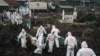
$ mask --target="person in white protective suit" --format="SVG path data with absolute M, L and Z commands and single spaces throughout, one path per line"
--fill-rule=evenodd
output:
M 27 29 L 31 29 L 31 18 L 27 18 L 26 20 L 25 18 L 26 26 L 29 28 Z
M 9 20 L 10 20 L 11 14 L 11 12 L 9 11 L 6 12 L 8 19 Z
M 18 14 L 16 11 L 12 13 L 11 14 L 11 20 L 12 24 L 15 24 L 17 22 L 17 18 L 16 18 Z
M 42 36 L 47 33 L 44 27 L 41 25 L 38 29 L 36 35 L 36 37 Z
M 35 53 L 42 54 L 43 45 L 44 41 L 43 34 L 44 36 L 44 32 L 46 35 L 46 31 L 45 28 L 41 25 L 38 29 L 36 35 L 37 39 L 36 44 L 37 42 L 37 47 L 34 52 Z
M 74 47 L 77 46 L 77 41 L 75 37 L 73 36 L 72 36 L 71 32 L 68 32 L 67 34 L 68 36 L 66 38 L 64 42 L 64 45 L 67 45 L 67 49 L 66 56 L 74 56 Z
M 48 34 L 46 41 L 47 43 L 47 40 L 49 44 L 48 45 L 49 47 L 48 52 L 52 52 L 51 53 L 53 52 L 53 47 L 55 39 L 55 36 L 53 31 L 52 33 Z
M 19 14 L 15 11 L 12 13 L 15 15 Z
M 19 11 L 20 15 L 23 15 L 23 11 L 22 8 L 19 8 Z
M 34 53 L 41 54 L 42 54 L 43 44 L 43 37 L 44 36 L 40 35 L 37 40 L 36 43 L 37 47 L 34 51 Z
M 52 28 L 51 33 L 53 33 L 54 31 L 55 38 L 56 36 L 55 41 L 56 47 L 59 48 L 59 42 L 58 38 L 59 38 L 61 37 L 57 34 L 61 32 L 60 31 L 59 29 L 54 26 L 56 25 L 53 25 Z
M 22 23 L 22 21 L 23 17 L 21 15 L 17 14 L 16 13 L 15 20 L 15 21 L 17 25 Z
M 29 17 L 32 17 L 32 13 L 30 9 L 29 12 Z
M 20 24 L 24 23 L 23 22 L 22 18 L 23 19 L 22 15 L 18 14 L 19 16 L 18 23 Z
M 77 19 L 77 7 L 75 5 L 73 13 L 73 19 Z
M 23 48 L 27 48 L 26 43 L 26 32 L 23 28 L 18 37 L 18 42 L 20 38 L 21 40 L 21 47 Z
M 78 51 L 76 56 L 96 56 L 96 55 L 92 49 L 90 48 L 88 48 L 88 46 L 86 42 L 87 41 L 83 41 L 81 44 L 81 49 L 78 50 L 80 51 Z
M 37 23 L 38 19 L 38 15 L 35 14 L 34 17 L 35 25 Z
M 14 24 L 15 24 L 15 16 L 12 12 L 11 17 L 11 23 Z
M 18 14 L 14 14 L 15 16 L 15 21 L 18 26 L 19 22 L 18 19 L 19 19 L 19 15 Z
M 62 20 L 66 19 L 65 18 L 65 11 L 63 9 L 62 14 Z

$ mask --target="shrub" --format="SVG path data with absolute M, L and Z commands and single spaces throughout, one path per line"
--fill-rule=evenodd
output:
M 89 14 L 82 16 L 81 20 L 82 22 L 89 21 L 94 21 L 96 18 L 94 14 Z
M 84 32 L 86 36 L 88 36 L 92 34 L 94 30 L 90 28 L 86 28 Z

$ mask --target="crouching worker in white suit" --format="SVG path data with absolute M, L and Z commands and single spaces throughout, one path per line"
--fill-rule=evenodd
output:
M 53 33 L 53 31 L 56 38 L 55 39 L 56 47 L 59 48 L 59 42 L 58 38 L 59 38 L 61 37 L 57 34 L 61 32 L 60 31 L 59 29 L 54 26 L 56 25 L 53 25 L 52 28 L 51 33 Z
M 77 41 L 75 37 L 71 35 L 71 32 L 68 32 L 67 35 L 68 35 L 65 40 L 64 42 L 65 46 L 67 43 L 67 49 L 66 56 L 74 56 L 74 47 L 77 46 Z
M 86 42 L 87 41 L 83 41 L 81 45 L 81 49 L 78 50 L 80 51 L 78 51 L 76 56 L 96 56 L 96 55 L 92 49 L 88 48 L 88 46 Z
M 48 45 L 49 47 L 48 52 L 52 52 L 51 53 L 53 52 L 53 47 L 55 39 L 55 36 L 53 31 L 52 33 L 48 34 L 46 41 L 47 42 L 48 40 Z
M 34 52 L 34 53 L 41 54 L 42 54 L 43 44 L 43 36 L 39 36 L 39 37 L 36 42 L 37 47 Z
M 37 42 L 37 47 L 34 52 L 35 53 L 42 54 L 42 52 L 44 41 L 44 37 L 43 39 L 44 32 L 46 35 L 46 31 L 42 25 L 38 28 L 36 35 L 37 39 L 36 44 Z
M 26 45 L 26 32 L 23 28 L 18 37 L 18 42 L 20 38 L 21 40 L 21 47 L 23 48 L 27 48 Z

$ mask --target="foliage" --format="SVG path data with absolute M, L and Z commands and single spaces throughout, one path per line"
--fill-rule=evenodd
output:
M 91 35 L 89 34 L 93 33 L 94 30 L 90 28 L 86 28 L 84 32 L 86 35 Z
M 90 21 L 94 21 L 96 18 L 94 14 L 89 14 L 82 16 L 81 21 L 81 22 Z
M 78 26 L 74 24 L 72 26 L 73 28 L 77 28 Z
M 48 19 L 49 21 L 48 22 L 52 24 L 53 24 L 58 21 L 59 17 L 56 15 L 54 15 Z
M 59 37 L 59 41 L 60 45 L 64 45 L 64 39 L 60 39 Z M 65 38 L 65 37 L 64 36 L 64 38 Z

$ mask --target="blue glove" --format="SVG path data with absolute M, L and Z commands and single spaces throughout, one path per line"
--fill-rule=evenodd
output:
M 19 39 L 21 38 L 17 38 L 17 42 L 19 42 Z
M 43 47 L 44 46 L 39 46 L 37 47 L 42 49 Z

